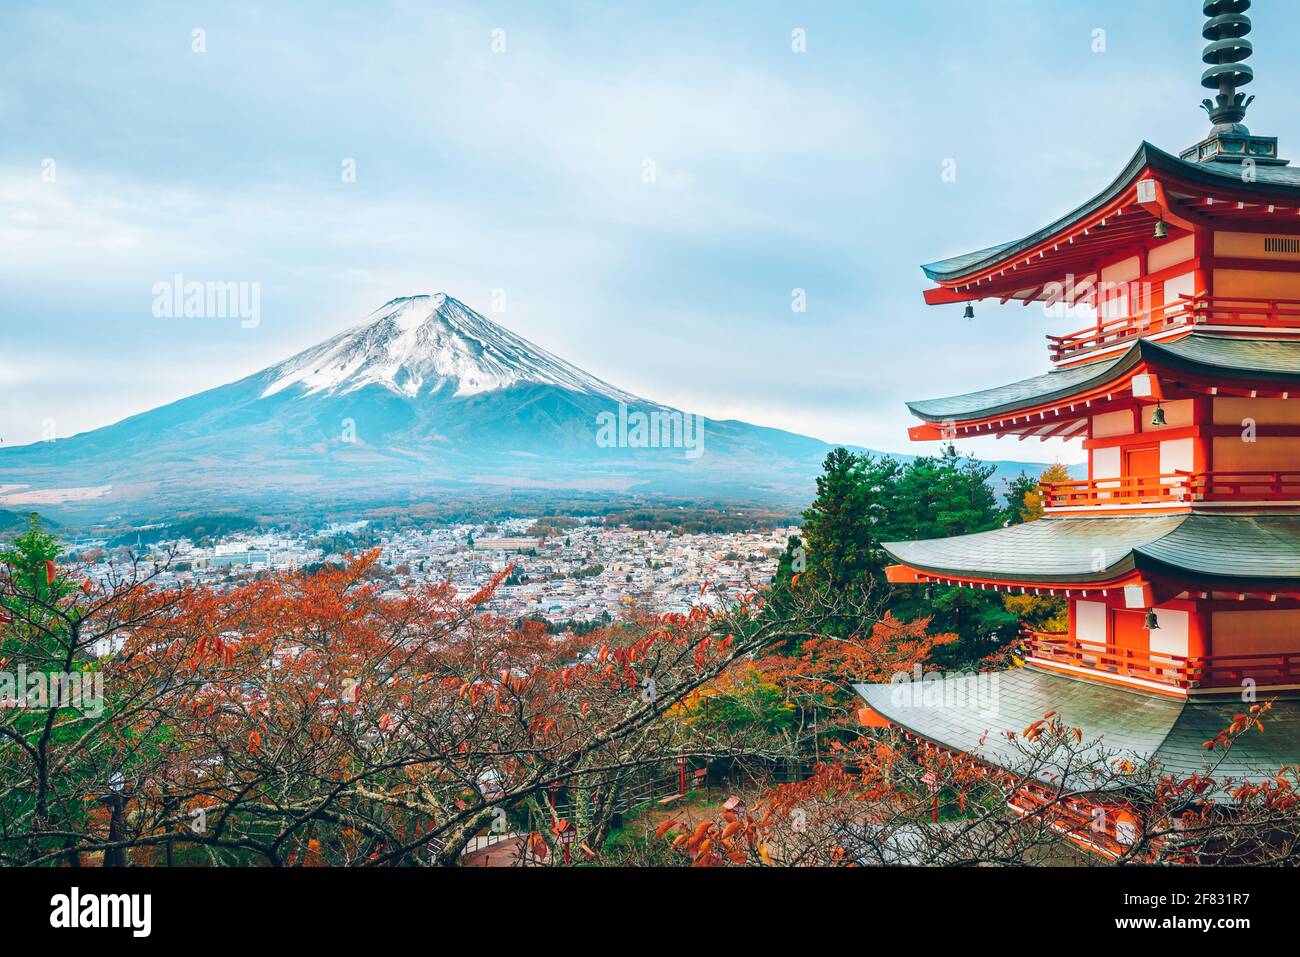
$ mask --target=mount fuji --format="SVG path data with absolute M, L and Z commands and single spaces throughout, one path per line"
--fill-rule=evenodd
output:
M 416 398 L 449 390 L 453 396 L 461 397 L 507 389 L 523 383 L 552 386 L 578 393 L 626 402 L 644 401 L 605 383 L 514 334 L 445 294 L 398 298 L 387 303 L 360 324 L 263 372 L 272 381 L 262 394 L 265 398 L 296 386 L 307 396 L 349 394 L 373 385 L 402 396 Z
M 813 438 L 733 420 L 702 419 L 622 391 L 525 340 L 447 295 L 394 298 L 354 327 L 252 376 L 69 438 L 0 450 L 0 508 L 38 507 L 43 511 L 75 516 L 220 507 L 321 507 L 344 503 L 397 503 L 481 490 L 539 492 L 656 493 L 745 499 L 807 499 L 824 456 L 833 446 Z

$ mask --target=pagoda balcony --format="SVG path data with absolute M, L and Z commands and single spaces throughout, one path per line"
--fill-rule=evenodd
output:
M 1056 363 L 1076 358 L 1108 347 L 1125 344 L 1135 339 L 1185 327 L 1208 326 L 1300 331 L 1300 300 L 1260 299 L 1201 296 L 1194 297 L 1182 296 L 1177 302 L 1124 317 L 1100 321 L 1084 329 L 1062 336 L 1048 335 L 1050 359 Z
M 1024 630 L 1022 650 L 1030 662 L 1092 672 L 1101 678 L 1139 683 L 1152 683 L 1182 690 L 1239 688 L 1245 679 L 1253 679 L 1260 688 L 1300 684 L 1300 651 L 1284 653 L 1189 657 L 1152 651 L 1143 651 L 1078 640 L 1065 634 L 1037 632 Z
M 1054 483 L 1040 483 L 1039 488 L 1044 507 L 1048 509 L 1100 506 L 1156 506 L 1202 502 L 1275 503 L 1300 501 L 1300 471 L 1258 471 L 1236 472 L 1220 471 L 1196 473 L 1180 471 L 1168 474 L 1082 480 Z

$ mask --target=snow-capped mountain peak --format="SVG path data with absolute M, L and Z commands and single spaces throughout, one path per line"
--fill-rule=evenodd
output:
M 263 398 L 297 385 L 307 394 L 343 394 L 374 385 L 410 397 L 446 389 L 459 396 L 493 391 L 521 383 L 546 384 L 623 401 L 637 401 L 635 397 L 601 381 L 495 323 L 450 296 L 439 294 L 395 298 L 377 309 L 360 324 L 265 371 L 270 383 L 261 394 Z

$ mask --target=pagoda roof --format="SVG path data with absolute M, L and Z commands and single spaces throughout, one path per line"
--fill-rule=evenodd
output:
M 1213 512 L 1188 512 L 1175 515 L 1143 516 L 1047 516 L 1037 520 L 987 532 L 930 540 L 882 543 L 882 547 L 899 563 L 932 577 L 989 581 L 1044 583 L 1108 583 L 1143 571 L 1209 582 L 1286 584 L 1300 582 L 1300 514 L 1227 515 Z M 1097 568 L 1099 555 L 1105 559 L 1104 567 Z
M 1231 190 L 1235 194 L 1290 199 L 1292 203 L 1300 203 L 1300 169 L 1282 165 L 1258 165 L 1253 170 L 1253 182 L 1243 182 L 1241 163 L 1214 161 L 1194 162 L 1182 159 L 1144 141 L 1119 175 L 1108 187 L 1071 212 L 1025 237 L 931 263 L 921 267 L 929 279 L 943 283 L 951 283 L 966 276 L 986 270 L 1012 258 L 1085 221 L 1122 197 L 1146 170 L 1165 174 L 1187 184 Z
M 1144 362 L 1152 366 L 1189 374 L 1271 381 L 1300 380 L 1300 341 L 1284 339 L 1255 339 L 1194 333 L 1168 343 L 1139 338 L 1120 356 L 1083 365 L 1065 367 L 999 387 L 948 397 L 909 402 L 907 408 L 924 421 L 972 420 L 1011 414 L 1088 391 L 1115 381 Z
M 1207 752 L 1202 744 L 1226 728 L 1241 709 L 1240 702 L 1203 702 L 1148 694 L 1107 684 L 1048 673 L 1028 667 L 979 676 L 982 681 L 997 680 L 974 694 L 970 676 L 955 676 L 919 683 L 919 691 L 912 692 L 907 684 L 858 684 L 854 689 L 873 710 L 893 723 L 943 747 L 968 754 L 1007 770 L 1028 769 L 1028 755 L 1017 745 L 1027 727 L 1051 711 L 1058 712 L 1064 725 L 1082 730 L 1085 748 L 1158 763 L 1164 772 L 1183 778 L 1205 770 L 1209 763 L 1221 761 L 1213 775 L 1222 792 L 1229 777 L 1236 783 L 1261 781 L 1276 774 L 1280 767 L 1300 762 L 1300 700 L 1278 700 L 1264 721 L 1265 733 L 1251 731 L 1237 739 L 1227 754 Z M 1065 787 L 1088 790 L 1091 781 L 1066 779 Z M 1065 768 L 1039 768 L 1045 780 L 1049 774 L 1064 775 Z

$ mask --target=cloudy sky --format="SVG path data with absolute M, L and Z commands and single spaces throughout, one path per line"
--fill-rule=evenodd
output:
M 905 401 L 996 385 L 1046 368 L 1043 335 L 1078 323 L 1046 319 L 1037 307 L 982 305 L 971 323 L 954 307 L 924 307 L 919 264 L 1024 235 L 1088 198 L 1112 180 L 1143 138 L 1174 152 L 1202 137 L 1200 4 L 1181 0 L 854 0 L 842 3 L 383 3 L 10 3 L 0 6 L 0 431 L 6 445 L 35 441 L 51 419 L 59 435 L 74 434 L 248 374 L 347 327 L 393 296 L 442 290 L 594 374 L 633 392 L 715 417 L 732 417 L 880 449 L 907 451 Z M 1253 130 L 1282 137 L 1282 153 L 1300 156 L 1300 69 L 1291 58 L 1300 28 L 1300 3 L 1262 0 L 1255 5 Z M 179 274 L 191 281 L 260 283 L 260 322 L 155 317 L 152 286 Z M 969 446 L 986 457 L 1079 459 L 1077 450 L 989 440 Z M 806 312 L 792 311 L 792 290 L 806 290 Z M 806 36 L 806 53 L 791 49 L 794 30 Z

